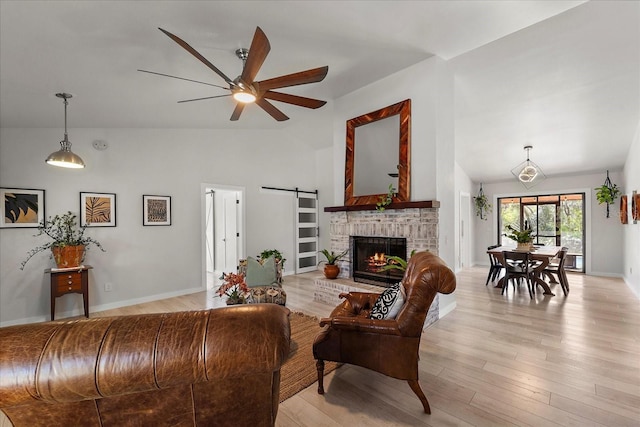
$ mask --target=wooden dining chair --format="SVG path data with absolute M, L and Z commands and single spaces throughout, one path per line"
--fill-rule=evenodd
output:
M 562 288 L 564 295 L 567 296 L 569 292 L 569 285 L 564 266 L 568 249 L 567 247 L 562 247 L 562 248 L 558 255 L 558 263 L 550 263 L 543 271 L 544 274 L 553 277 L 552 274 L 556 274 L 559 282 Z
M 490 267 L 485 285 L 486 287 L 491 279 L 493 283 L 499 275 L 502 269 L 504 268 L 500 261 L 499 257 L 494 254 L 490 253 L 488 254 L 490 261 Z M 492 245 L 487 248 L 487 251 L 494 249 L 501 245 Z
M 509 280 L 515 280 L 519 285 L 523 279 L 526 281 L 530 297 L 532 300 L 535 293 L 535 284 L 532 284 L 532 276 L 536 267 L 539 266 L 539 261 L 531 259 L 528 252 L 522 252 L 504 251 L 503 255 L 505 263 L 504 267 L 505 271 L 504 283 L 502 289 L 502 294 L 504 294 L 509 284 Z M 515 293 L 515 282 L 513 286 Z

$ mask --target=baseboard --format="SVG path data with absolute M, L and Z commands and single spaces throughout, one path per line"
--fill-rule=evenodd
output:
M 200 292 L 206 289 L 198 287 L 148 296 L 144 297 L 93 306 L 89 306 L 89 313 L 104 311 L 154 301 Z M 0 322 L 0 327 L 49 321 L 51 316 L 48 314 L 41 316 L 37 316 L 2 322 Z M 81 316 L 85 315 L 82 307 L 73 310 L 56 313 L 56 320 L 62 320 L 69 317 Z
M 443 318 L 445 316 L 450 313 L 456 308 L 457 304 L 455 301 L 454 302 L 444 307 L 442 306 L 439 307 L 439 319 Z
M 597 272 L 591 271 L 585 274 L 592 276 L 619 278 L 624 279 L 623 275 L 619 273 L 601 272 Z

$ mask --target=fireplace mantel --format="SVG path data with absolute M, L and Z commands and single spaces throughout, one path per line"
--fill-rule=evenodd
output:
M 440 202 L 435 200 L 431 201 L 419 201 L 399 202 L 395 202 L 385 207 L 385 210 L 418 208 L 440 208 Z M 376 210 L 376 204 L 364 204 L 362 205 L 336 206 L 332 207 L 325 207 L 323 212 L 331 212 L 354 211 Z

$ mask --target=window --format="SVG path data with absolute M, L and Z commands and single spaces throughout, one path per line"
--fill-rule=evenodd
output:
M 584 193 L 529 196 L 502 198 L 498 199 L 499 212 L 498 219 L 498 242 L 502 245 L 512 245 L 516 243 L 505 236 L 507 226 L 510 225 L 517 229 L 529 227 L 533 229 L 535 237 L 534 244 L 557 246 L 564 246 L 569 247 L 565 268 L 570 270 L 584 272 L 585 268 L 584 263 L 585 231 L 584 222 Z

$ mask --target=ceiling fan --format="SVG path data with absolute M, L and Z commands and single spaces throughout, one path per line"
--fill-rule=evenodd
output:
M 231 96 L 238 102 L 229 120 L 234 121 L 238 120 L 246 104 L 254 102 L 264 110 L 276 120 L 281 121 L 290 119 L 284 113 L 267 100 L 277 101 L 308 108 L 316 109 L 326 104 L 325 101 L 273 91 L 275 89 L 323 81 L 328 71 L 328 66 L 311 69 L 260 81 L 254 80 L 270 50 L 270 44 L 266 36 L 260 27 L 256 27 L 253 39 L 249 49 L 236 49 L 236 54 L 243 62 L 243 69 L 241 74 L 232 80 L 181 38 L 161 28 L 160 30 L 225 80 L 229 88 L 195 80 L 144 70 L 139 71 L 213 86 L 231 91 L 227 94 L 186 100 L 177 102 L 187 102 Z

